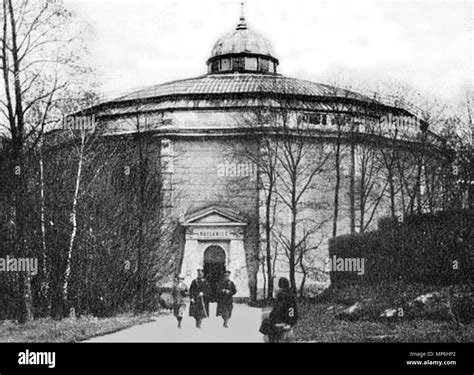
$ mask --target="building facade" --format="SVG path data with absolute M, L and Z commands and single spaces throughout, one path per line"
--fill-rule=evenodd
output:
M 414 112 L 398 105 L 384 103 L 354 92 L 317 83 L 282 76 L 278 72 L 279 62 L 268 39 L 250 29 L 243 15 L 235 29 L 217 41 L 207 62 L 208 73 L 200 77 L 175 81 L 146 88 L 87 109 L 82 113 L 93 114 L 101 124 L 104 137 L 125 137 L 138 131 L 145 133 L 160 151 L 153 156 L 162 173 L 165 217 L 170 228 L 168 242 L 180 255 L 174 271 L 183 275 L 188 285 L 195 276 L 197 268 L 204 268 L 207 277 L 214 286 L 224 270 L 230 270 L 238 290 L 237 297 L 256 298 L 266 282 L 264 249 L 267 241 L 263 223 L 266 216 L 268 174 L 254 157 L 265 152 L 261 139 L 272 139 L 264 145 L 278 145 L 284 154 L 290 146 L 284 142 L 291 140 L 303 151 L 300 184 L 309 183 L 302 192 L 297 214 L 294 218 L 283 196 L 288 192 L 289 170 L 280 164 L 277 199 L 274 196 L 273 227 L 279 234 L 272 239 L 271 246 L 279 256 L 274 262 L 276 274 L 286 275 L 289 269 L 285 246 L 286 236 L 296 216 L 298 220 L 297 237 L 304 240 L 307 251 L 302 258 L 308 269 L 309 284 L 323 266 L 327 255 L 327 244 L 333 226 L 335 177 L 334 156 L 335 144 L 344 145 L 344 151 L 340 155 L 341 181 L 339 224 L 338 233 L 350 233 L 351 220 L 348 208 L 351 167 L 360 176 L 361 167 L 353 163 L 361 160 L 365 149 L 389 150 L 396 145 L 397 150 L 434 149 L 440 141 Z M 383 198 L 372 215 L 373 222 L 390 212 L 390 201 Z M 373 190 L 386 188 L 385 177 L 380 174 Z M 318 163 L 321 167 L 311 176 L 306 175 L 309 167 Z M 392 118 L 403 119 L 394 126 Z M 351 147 L 357 157 L 350 158 Z

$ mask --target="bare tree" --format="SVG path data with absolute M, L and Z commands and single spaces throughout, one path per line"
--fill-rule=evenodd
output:
M 75 79 L 82 80 L 86 70 L 78 57 L 79 50 L 76 41 L 83 40 L 86 34 L 82 29 L 82 35 L 74 29 L 75 16 L 66 10 L 60 1 L 4 0 L 0 17 L 2 28 L 0 40 L 1 48 L 1 64 L 3 91 L 0 95 L 1 114 L 5 119 L 6 125 L 3 129 L 8 132 L 11 155 L 11 164 L 14 172 L 11 177 L 16 179 L 15 186 L 11 199 L 16 231 L 16 252 L 20 257 L 33 256 L 32 245 L 27 244 L 28 235 L 26 229 L 29 215 L 26 198 L 31 194 L 28 182 L 28 156 L 37 145 L 46 127 L 51 123 L 54 112 L 59 110 L 62 105 L 56 105 L 58 97 L 66 92 L 68 87 L 74 86 Z M 25 274 L 23 282 L 24 320 L 28 321 L 33 318 L 33 303 L 30 276 Z
M 442 136 L 446 141 L 446 145 L 451 153 L 449 160 L 442 172 L 444 177 L 442 182 L 444 203 L 445 208 L 454 208 L 467 207 L 472 208 L 473 204 L 474 176 L 474 171 L 473 130 L 472 113 L 473 93 L 468 91 L 466 97 L 458 106 L 455 112 L 450 114 L 442 119 Z
M 251 109 L 248 113 L 238 116 L 237 120 L 240 126 L 248 132 L 249 136 L 244 138 L 240 145 L 238 152 L 238 156 L 242 156 L 257 167 L 258 188 L 262 193 L 261 198 L 264 204 L 264 214 L 262 218 L 262 225 L 265 233 L 264 254 L 263 258 L 265 262 L 264 266 L 266 270 L 264 277 L 266 284 L 266 297 L 272 300 L 274 292 L 274 284 L 275 272 L 274 265 L 278 256 L 275 245 L 273 231 L 275 224 L 277 212 L 278 197 L 276 193 L 278 156 L 279 148 L 279 140 L 271 136 L 265 135 L 265 129 L 274 124 L 275 120 L 275 114 L 266 108 L 264 102 L 260 102 L 260 107 Z M 256 142 L 248 141 L 253 138 Z
M 83 167 L 85 156 L 86 138 L 86 131 L 84 128 L 80 133 L 80 140 L 76 152 L 77 150 L 78 163 L 74 181 L 74 189 L 70 217 L 70 222 L 72 227 L 66 258 L 62 289 L 62 294 L 63 302 L 66 303 L 68 299 L 69 282 L 71 271 L 71 263 L 78 227 L 77 219 L 78 201 L 79 199 L 81 182 L 83 177 Z
M 299 294 L 301 298 L 305 297 L 305 287 L 307 279 L 311 274 L 317 280 L 321 278 L 322 268 L 318 265 L 323 264 L 322 259 L 318 259 L 318 251 L 323 243 L 326 235 L 324 228 L 325 225 L 330 222 L 331 218 L 329 214 L 324 220 L 307 218 L 307 222 L 304 223 L 302 231 L 302 237 L 297 246 L 298 250 L 297 251 L 298 254 L 297 261 L 299 267 L 299 271 L 302 275 L 299 287 Z
M 156 114 L 144 112 L 142 104 L 137 103 L 132 106 L 132 113 L 123 123 L 131 132 L 131 138 L 133 154 L 129 155 L 128 175 L 127 179 L 133 188 L 128 200 L 134 203 L 130 208 L 134 215 L 133 221 L 134 233 L 130 235 L 133 244 L 135 264 L 133 278 L 132 276 L 134 295 L 136 296 L 135 307 L 136 311 L 142 311 L 149 305 L 154 294 L 150 292 L 150 286 L 155 285 L 157 281 L 168 278 L 174 270 L 177 261 L 172 255 L 172 248 L 167 235 L 170 225 L 167 221 L 165 208 L 174 204 L 180 198 L 175 194 L 173 198 L 165 194 L 165 185 L 173 184 L 169 179 L 166 163 L 160 150 L 162 141 L 158 142 L 150 138 L 157 125 L 165 121 L 162 117 Z M 157 164 L 154 160 L 158 156 L 162 162 Z M 169 155 L 171 163 L 177 155 Z M 123 215 L 130 215 L 124 211 Z
M 331 154 L 323 151 L 324 143 L 308 142 L 308 123 L 295 119 L 285 103 L 280 103 L 276 131 L 281 146 L 277 156 L 279 166 L 276 170 L 278 179 L 278 187 L 276 191 L 282 203 L 288 211 L 290 228 L 288 236 L 283 232 L 279 233 L 278 237 L 284 248 L 289 262 L 289 276 L 292 289 L 296 293 L 296 267 L 298 263 L 298 249 L 301 233 L 297 233 L 303 219 L 301 213 L 309 208 L 305 204 L 311 191 L 314 195 L 314 184 L 316 177 L 322 173 Z M 312 231 L 306 231 L 305 237 Z
M 356 192 L 358 196 L 359 210 L 359 221 L 358 225 L 360 234 L 365 232 L 372 222 L 376 214 L 388 186 L 388 181 L 380 179 L 382 166 L 379 162 L 379 149 L 371 144 L 365 144 L 357 148 L 357 164 L 358 174 Z

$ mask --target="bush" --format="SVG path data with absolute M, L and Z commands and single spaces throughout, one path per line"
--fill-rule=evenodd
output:
M 338 286 L 346 286 L 358 284 L 365 285 L 377 285 L 383 282 L 393 282 L 397 281 L 416 282 L 432 285 L 444 285 L 457 284 L 474 281 L 474 264 L 473 253 L 474 235 L 471 229 L 473 225 L 473 212 L 467 211 L 442 212 L 431 215 L 426 214 L 409 217 L 402 224 L 390 219 L 384 219 L 379 222 L 379 230 L 362 234 L 340 236 L 330 241 L 329 253 L 331 258 L 335 256 L 339 258 L 365 258 L 365 274 L 360 276 L 355 272 L 331 272 L 331 284 Z

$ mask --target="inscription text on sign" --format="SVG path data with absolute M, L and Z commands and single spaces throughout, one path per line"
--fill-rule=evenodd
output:
M 197 235 L 198 233 L 198 237 L 203 238 L 225 238 L 229 237 L 230 234 L 228 230 L 219 230 L 203 229 L 199 229 Z

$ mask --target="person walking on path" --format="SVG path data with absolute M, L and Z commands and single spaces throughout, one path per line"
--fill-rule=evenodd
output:
M 178 328 L 181 328 L 182 321 L 184 316 L 184 314 L 186 307 L 186 300 L 185 300 L 188 295 L 188 289 L 184 282 L 184 278 L 180 276 L 176 277 L 172 292 L 173 302 L 173 313 L 176 318 L 178 322 Z
M 216 316 L 221 316 L 224 322 L 223 326 L 228 329 L 228 323 L 230 318 L 232 314 L 233 306 L 233 297 L 237 291 L 234 283 L 230 279 L 231 271 L 225 271 L 223 280 L 218 284 L 217 293 L 217 309 Z
M 196 322 L 196 327 L 201 329 L 202 319 L 209 317 L 209 307 L 210 287 L 208 282 L 204 278 L 204 273 L 202 269 L 198 269 L 198 275 L 196 279 L 192 281 L 190 288 L 190 316 L 195 318 Z

